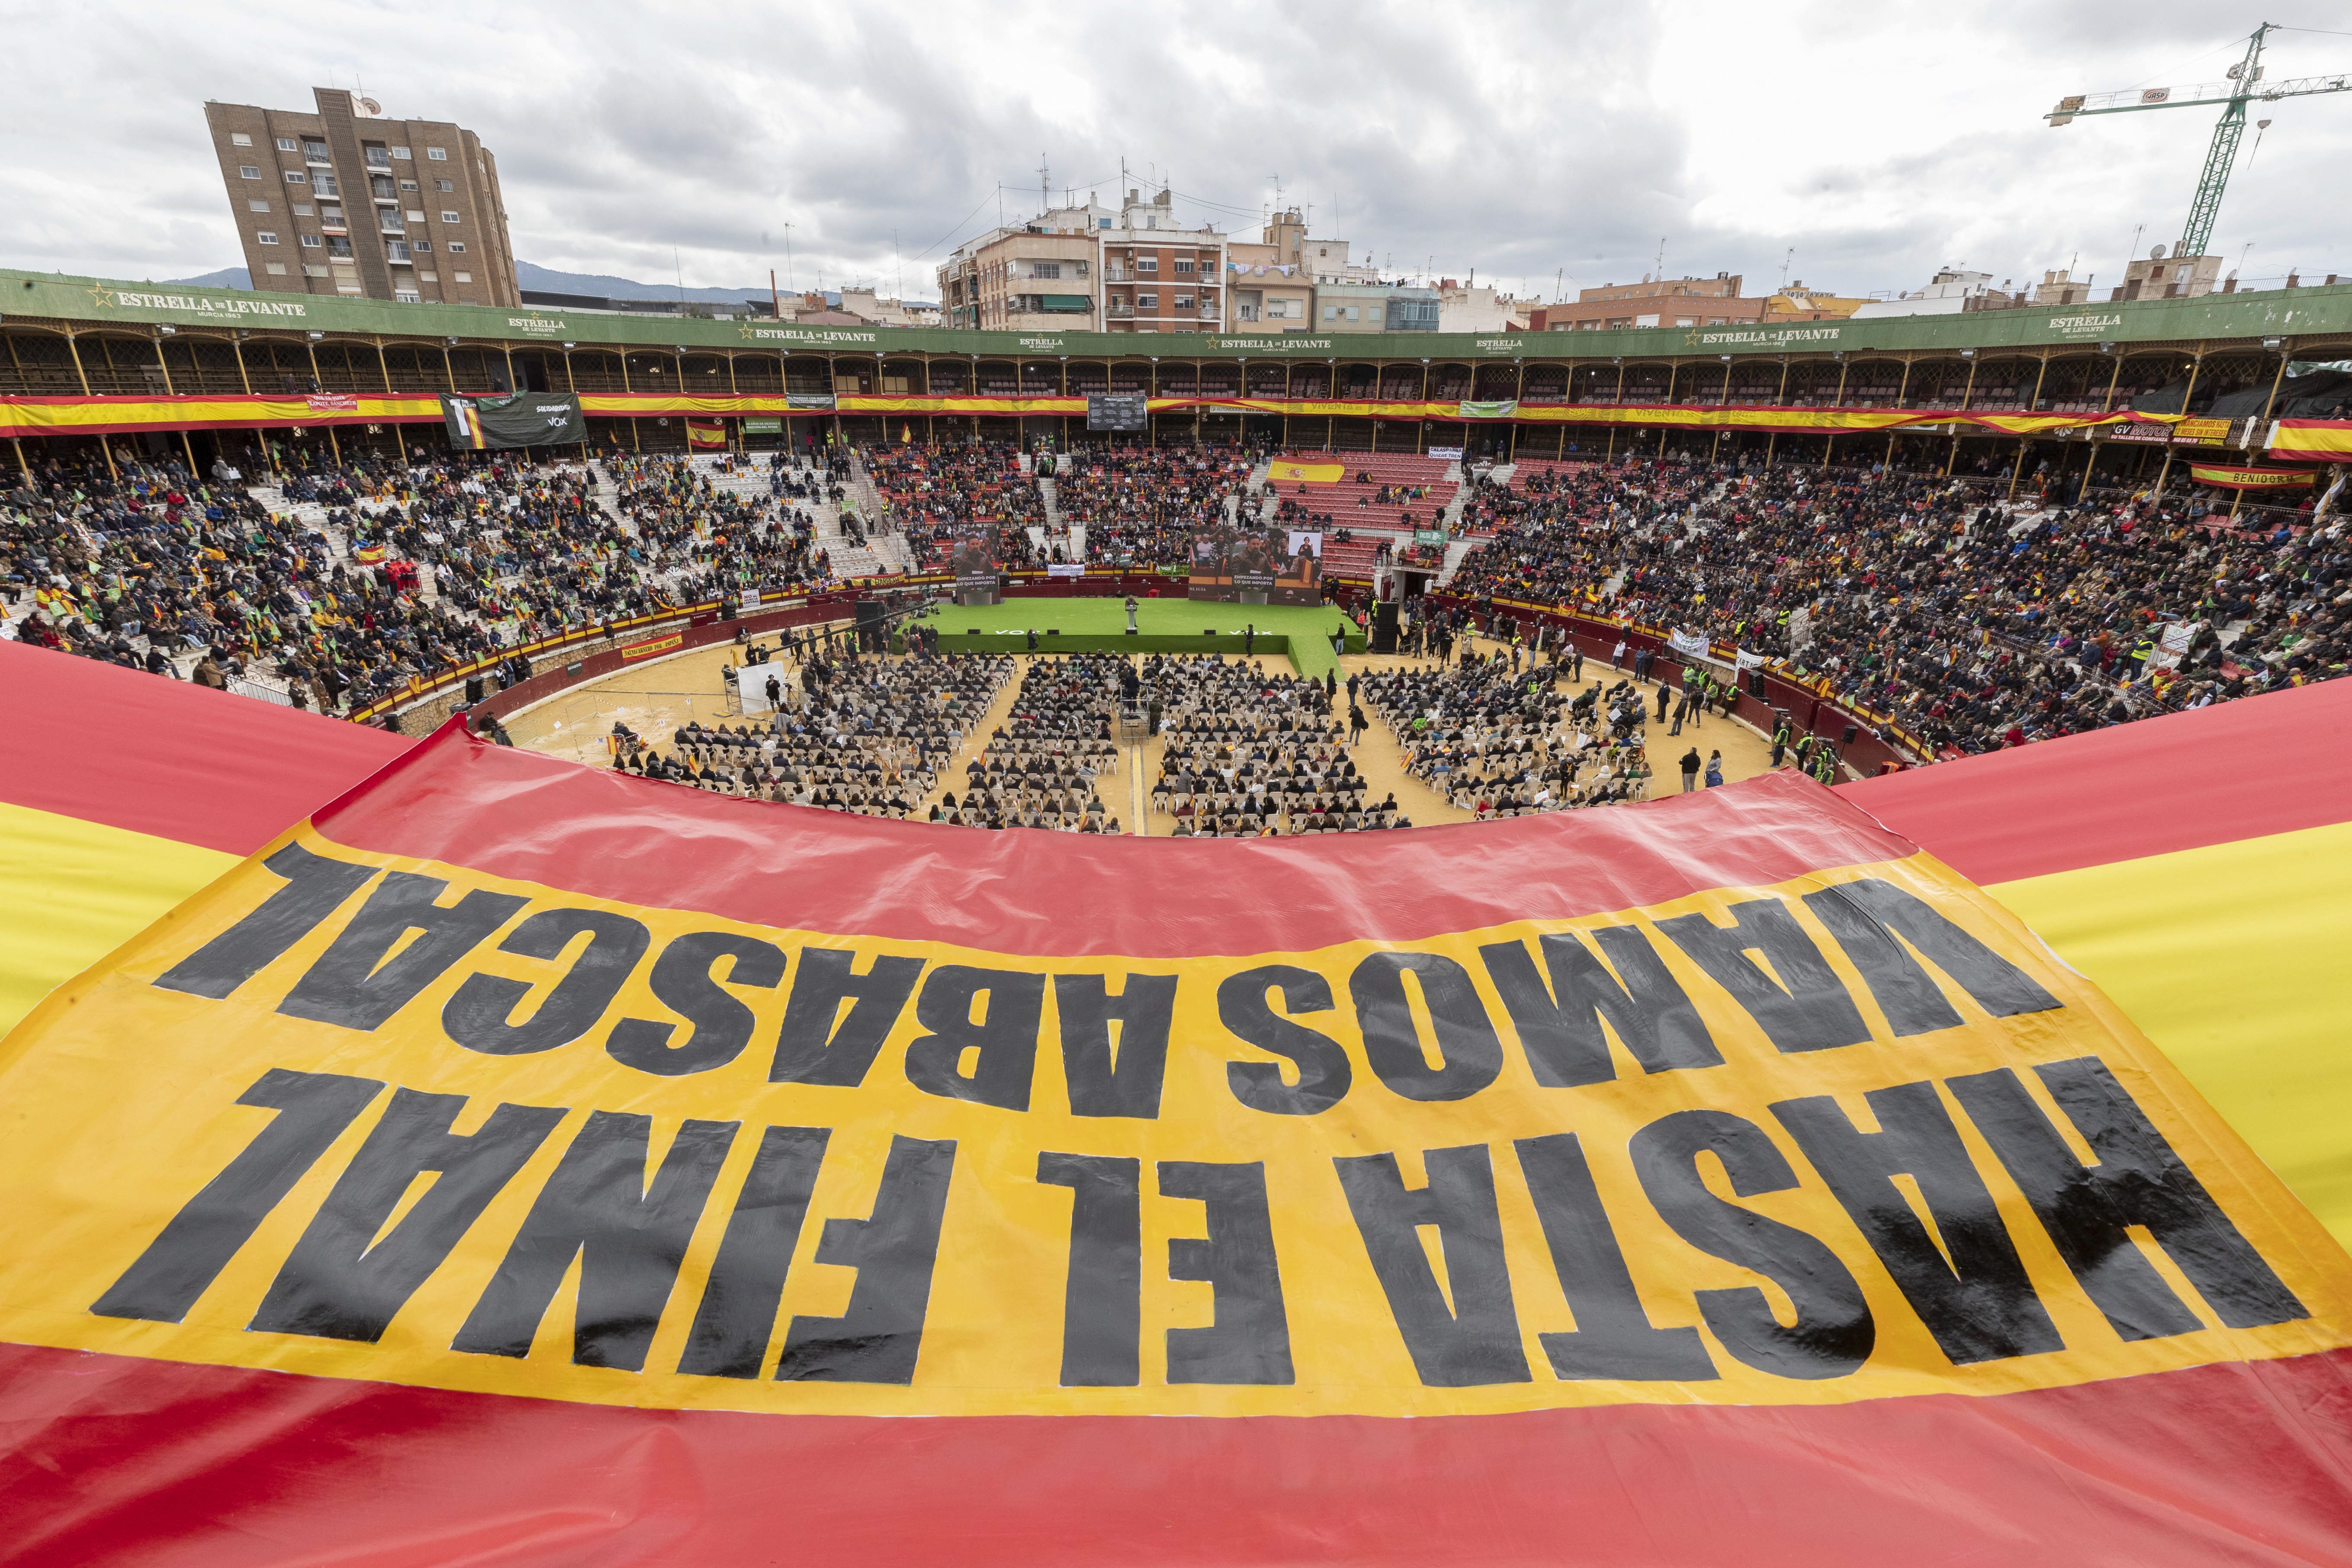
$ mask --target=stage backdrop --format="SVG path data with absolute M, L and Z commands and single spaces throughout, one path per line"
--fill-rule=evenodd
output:
M 36 1007 L 0 1049 L 0 1418 L 15 1435 L 13 1552 L 27 1562 L 622 1561 L 683 1552 L 737 1562 L 786 1535 L 814 1561 L 940 1552 L 966 1561 L 1838 1562 L 2336 1560 L 2347 1534 L 2345 1352 L 2352 1271 L 2330 1236 L 2116 1007 L 1975 886 L 1833 795 L 1784 775 L 1651 806 L 1423 833 L 1226 845 L 968 832 L 726 800 L 478 743 L 452 727 L 271 842 Z

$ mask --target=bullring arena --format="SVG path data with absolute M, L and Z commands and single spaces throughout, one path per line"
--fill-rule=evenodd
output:
M 2342 1048 L 2352 815 L 2342 387 L 2352 288 L 2304 289 L 2292 333 L 2252 295 L 2121 301 L 2089 330 L 2035 310 L 1837 322 L 1838 340 L 1672 331 L 1365 334 L 1330 352 L 1200 333 L 1155 360 L 1118 335 L 879 328 L 855 345 L 705 320 L 449 305 L 262 296 L 3 275 L 0 718 L 26 753 L 0 796 L 0 1562 L 131 1564 L 814 1563 L 1520 1564 L 2352 1563 L 2352 1061 Z

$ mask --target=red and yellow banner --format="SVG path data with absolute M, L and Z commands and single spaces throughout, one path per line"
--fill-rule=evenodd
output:
M 689 417 L 685 421 L 688 447 L 693 449 L 723 449 L 728 444 L 726 427 L 721 420 Z
M 1286 458 L 1274 459 L 1268 466 L 1267 480 L 1274 482 L 1338 483 L 1344 476 L 1345 465 L 1339 462 L 1319 463 Z
M 2321 687 L 1857 786 L 1857 800 L 1779 777 L 1657 804 L 1434 832 L 1190 844 L 935 828 L 722 799 L 440 734 L 425 744 L 10 647 L 0 671 L 29 725 L 105 698 L 142 748 L 190 756 L 165 793 L 148 765 L 5 784 L 0 981 L 61 985 L 0 1044 L 0 1103 L 25 1110 L 0 1147 L 0 1410 L 15 1439 L 12 1550 L 34 1562 L 372 1559 L 749 1560 L 785 1531 L 814 1560 L 1451 1563 L 1660 1561 L 1864 1563 L 1905 1556 L 2210 1562 L 2325 1559 L 2352 1525 L 2346 1389 L 2352 1265 L 2303 1200 L 2345 1163 L 2331 1006 L 2343 814 L 2284 756 L 2274 790 L 2186 783 L 2179 812 L 2116 815 L 2099 783 L 2258 731 L 2340 768 L 2343 700 Z M 2277 1087 L 2255 1101 L 2229 1064 L 2241 1038 Z M 2210 1046 L 2182 1031 L 2183 992 L 2222 1023 Z M 2322 1129 L 2316 1168 L 2268 1114 Z
M 2270 456 L 2283 458 L 2338 463 L 2352 462 L 2352 421 L 2326 421 L 2305 419 L 2283 419 L 2275 421 L 2268 450 Z
M 1787 408 L 1713 405 L 1517 404 L 1513 413 L 1466 415 L 1460 401 L 1301 399 L 1171 395 L 1148 399 L 1152 414 L 1250 414 L 1305 418 L 1369 418 L 1391 421 L 1515 422 L 1518 424 L 1834 434 L 1963 426 L 1972 433 L 2029 436 L 2125 425 L 2177 426 L 2183 416 L 2121 412 L 2105 415 L 1979 413 L 1951 409 Z M 433 395 L 360 394 L 312 398 L 145 395 L 69 397 L 0 396 L 0 436 L 90 435 L 130 431 L 442 421 L 441 400 Z M 794 405 L 785 395 L 697 395 L 634 392 L 580 394 L 583 413 L 597 418 L 688 416 L 828 417 L 845 416 L 1084 416 L 1085 396 L 919 395 L 843 395 L 824 409 Z
M 2189 468 L 2192 480 L 2215 487 L 2245 490 L 2293 489 L 2310 487 L 2314 479 L 2314 470 L 2274 468 L 2195 463 Z
M 624 646 L 618 650 L 624 662 L 630 662 L 656 656 L 680 648 L 684 642 L 684 634 L 679 632 Z

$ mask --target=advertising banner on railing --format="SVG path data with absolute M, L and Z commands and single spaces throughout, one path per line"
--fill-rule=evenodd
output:
M 577 443 L 586 440 L 585 418 L 578 396 L 566 394 L 525 392 L 498 396 L 445 395 L 441 401 L 450 445 L 458 449 L 499 449 Z

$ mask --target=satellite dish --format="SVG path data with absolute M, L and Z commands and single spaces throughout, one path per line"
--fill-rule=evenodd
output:
M 2149 255 L 2150 260 L 2160 260 L 2166 256 L 2166 247 L 2162 244 L 2158 244 L 2151 248 Z
M 380 104 L 374 100 L 368 98 L 362 98 L 357 100 L 361 107 L 370 115 L 381 115 L 382 111 Z

